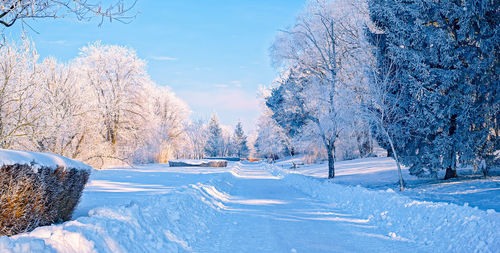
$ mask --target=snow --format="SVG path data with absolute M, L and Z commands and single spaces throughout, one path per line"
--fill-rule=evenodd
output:
M 85 170 L 89 171 L 93 168 L 81 162 L 64 157 L 56 154 L 36 152 L 21 151 L 17 150 L 12 150 L 0 149 L 0 164 L 5 165 L 24 164 L 32 166 L 36 169 L 43 167 L 47 167 L 55 169 L 59 167 L 66 169 L 74 169 Z
M 31 251 L 42 252 L 153 252 L 174 252 L 178 250 L 189 250 L 189 244 L 196 242 L 197 235 L 205 231 L 207 227 L 206 223 L 210 222 L 210 217 L 214 215 L 214 210 L 205 207 L 200 195 L 192 188 L 185 188 L 168 195 L 151 197 L 142 202 L 131 202 L 126 205 L 110 208 L 97 208 L 90 211 L 88 217 L 81 217 L 76 220 L 59 225 L 38 228 L 31 233 L 0 239 L 0 252 L 27 252 Z
M 487 178 L 475 175 L 471 168 L 462 168 L 458 170 L 459 178 L 445 181 L 438 179 L 426 179 L 418 178 L 409 174 L 409 169 L 402 167 L 403 176 L 407 186 L 405 190 L 402 194 L 415 199 L 438 202 L 450 202 L 459 205 L 467 204 L 473 207 L 477 207 L 484 210 L 493 209 L 500 213 L 500 176 L 494 176 Z M 334 182 L 339 184 L 356 186 L 357 185 L 372 189 L 385 189 L 390 188 L 399 192 L 399 187 L 397 170 L 395 162 L 392 158 L 382 157 L 335 162 L 335 177 Z M 295 162 L 298 166 L 293 172 L 317 178 L 325 178 L 328 174 L 327 162 L 306 165 L 303 156 L 291 157 L 276 161 L 276 166 L 285 170 L 289 170 Z M 492 170 L 491 175 L 499 175 L 498 171 Z M 445 175 L 441 174 L 441 178 Z
M 0 237 L 0 252 L 384 252 L 497 252 L 500 248 L 500 214 L 493 209 L 484 210 L 467 205 L 419 200 L 403 195 L 389 187 L 368 188 L 344 183 L 338 184 L 328 180 L 300 174 L 301 167 L 295 171 L 264 163 L 234 162 L 225 168 L 183 167 L 169 167 L 165 164 L 156 164 L 116 168 L 93 172 L 73 221 L 39 228 L 31 232 L 11 237 Z M 352 170 L 362 170 L 356 165 L 351 161 Z M 349 177 L 349 170 L 345 166 L 344 176 Z M 375 167 L 382 167 L 383 159 Z M 314 173 L 309 166 L 309 173 Z
M 360 185 L 371 188 L 386 187 L 399 181 L 394 160 L 391 158 L 383 157 L 385 158 L 368 158 L 337 162 L 335 164 L 335 182 L 337 183 L 351 185 Z M 287 169 L 292 167 L 292 162 L 299 165 L 296 171 L 298 173 L 318 178 L 325 178 L 328 174 L 328 167 L 326 162 L 323 162 L 304 166 L 303 157 L 288 158 L 277 161 L 276 165 L 281 168 Z M 409 171 L 406 169 L 402 169 L 403 176 L 407 181 L 418 180 L 417 178 L 409 175 Z
M 380 232 L 398 240 L 410 241 L 429 246 L 438 252 L 493 252 L 500 249 L 500 230 L 500 214 L 496 212 L 489 212 L 470 207 L 466 205 L 460 206 L 454 204 L 418 201 L 396 193 L 391 189 L 374 191 L 360 186 L 348 186 L 332 183 L 328 181 L 320 181 L 295 174 L 290 174 L 285 179 L 291 187 L 295 187 L 318 199 L 328 202 L 336 203 L 336 207 L 362 217 L 367 217 L 368 221 L 376 226 Z
M 420 184 L 412 186 L 409 190 L 404 192 L 404 195 L 420 200 L 433 201 L 438 201 L 455 203 L 459 205 L 467 205 L 485 210 L 493 209 L 500 213 L 500 177 L 496 176 L 489 178 L 484 178 L 472 177 L 471 179 L 463 180 L 449 180 L 449 182 L 436 182 L 425 184 Z

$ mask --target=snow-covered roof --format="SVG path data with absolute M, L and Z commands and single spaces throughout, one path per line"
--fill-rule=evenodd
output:
M 70 169 L 91 170 L 92 167 L 83 163 L 79 161 L 74 160 L 55 154 L 48 153 L 34 152 L 16 150 L 12 150 L 0 149 L 0 165 L 4 165 L 25 164 L 34 166 L 35 168 L 46 167 L 54 168 L 61 167 L 65 169 Z

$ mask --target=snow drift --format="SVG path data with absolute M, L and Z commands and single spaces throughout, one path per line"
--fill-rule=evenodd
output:
M 208 207 L 198 189 L 191 187 L 186 187 L 162 196 L 154 196 L 139 202 L 132 202 L 128 204 L 112 208 L 97 208 L 90 211 L 88 217 L 82 217 L 64 224 L 38 228 L 31 232 L 11 237 L 0 237 L 0 252 L 149 252 L 179 252 L 192 251 L 192 246 L 202 234 L 208 232 L 208 225 L 215 215 L 215 210 Z

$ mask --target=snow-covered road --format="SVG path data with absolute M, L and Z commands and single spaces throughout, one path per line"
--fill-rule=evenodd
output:
M 8 238 L 0 237 L 0 252 L 475 252 L 496 252 L 500 249 L 499 214 L 492 210 L 488 211 L 452 204 L 416 201 L 389 190 L 371 190 L 361 187 L 339 185 L 323 179 L 317 179 L 284 171 L 263 163 L 238 163 L 232 163 L 226 168 L 171 168 L 164 165 L 149 165 L 136 168 L 121 168 L 94 172 L 75 215 L 75 220 L 62 224 L 39 228 L 32 232 Z

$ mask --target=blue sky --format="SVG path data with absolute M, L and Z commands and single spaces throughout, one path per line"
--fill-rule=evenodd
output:
M 139 56 L 148 62 L 148 71 L 152 79 L 160 85 L 170 86 L 174 92 L 188 104 L 193 112 L 192 118 L 207 120 L 212 112 L 217 112 L 222 123 L 233 126 L 240 119 L 247 131 L 253 130 L 260 110 L 257 101 L 257 92 L 259 85 L 269 85 L 276 75 L 276 70 L 270 65 L 268 50 L 278 29 L 292 25 L 296 15 L 306 0 L 257 0 L 253 1 L 225 0 L 138 0 L 135 10 L 140 12 L 132 23 L 106 22 L 98 28 L 98 19 L 84 24 L 71 19 L 47 20 L 31 20 L 27 21 L 38 33 L 28 30 L 28 35 L 35 41 L 37 49 L 41 57 L 52 56 L 63 61 L 76 57 L 80 47 L 99 40 L 106 44 L 126 45 L 134 48 Z M 9 38 L 18 37 L 21 27 L 19 22 L 14 28 L 9 28 L 6 32 Z

